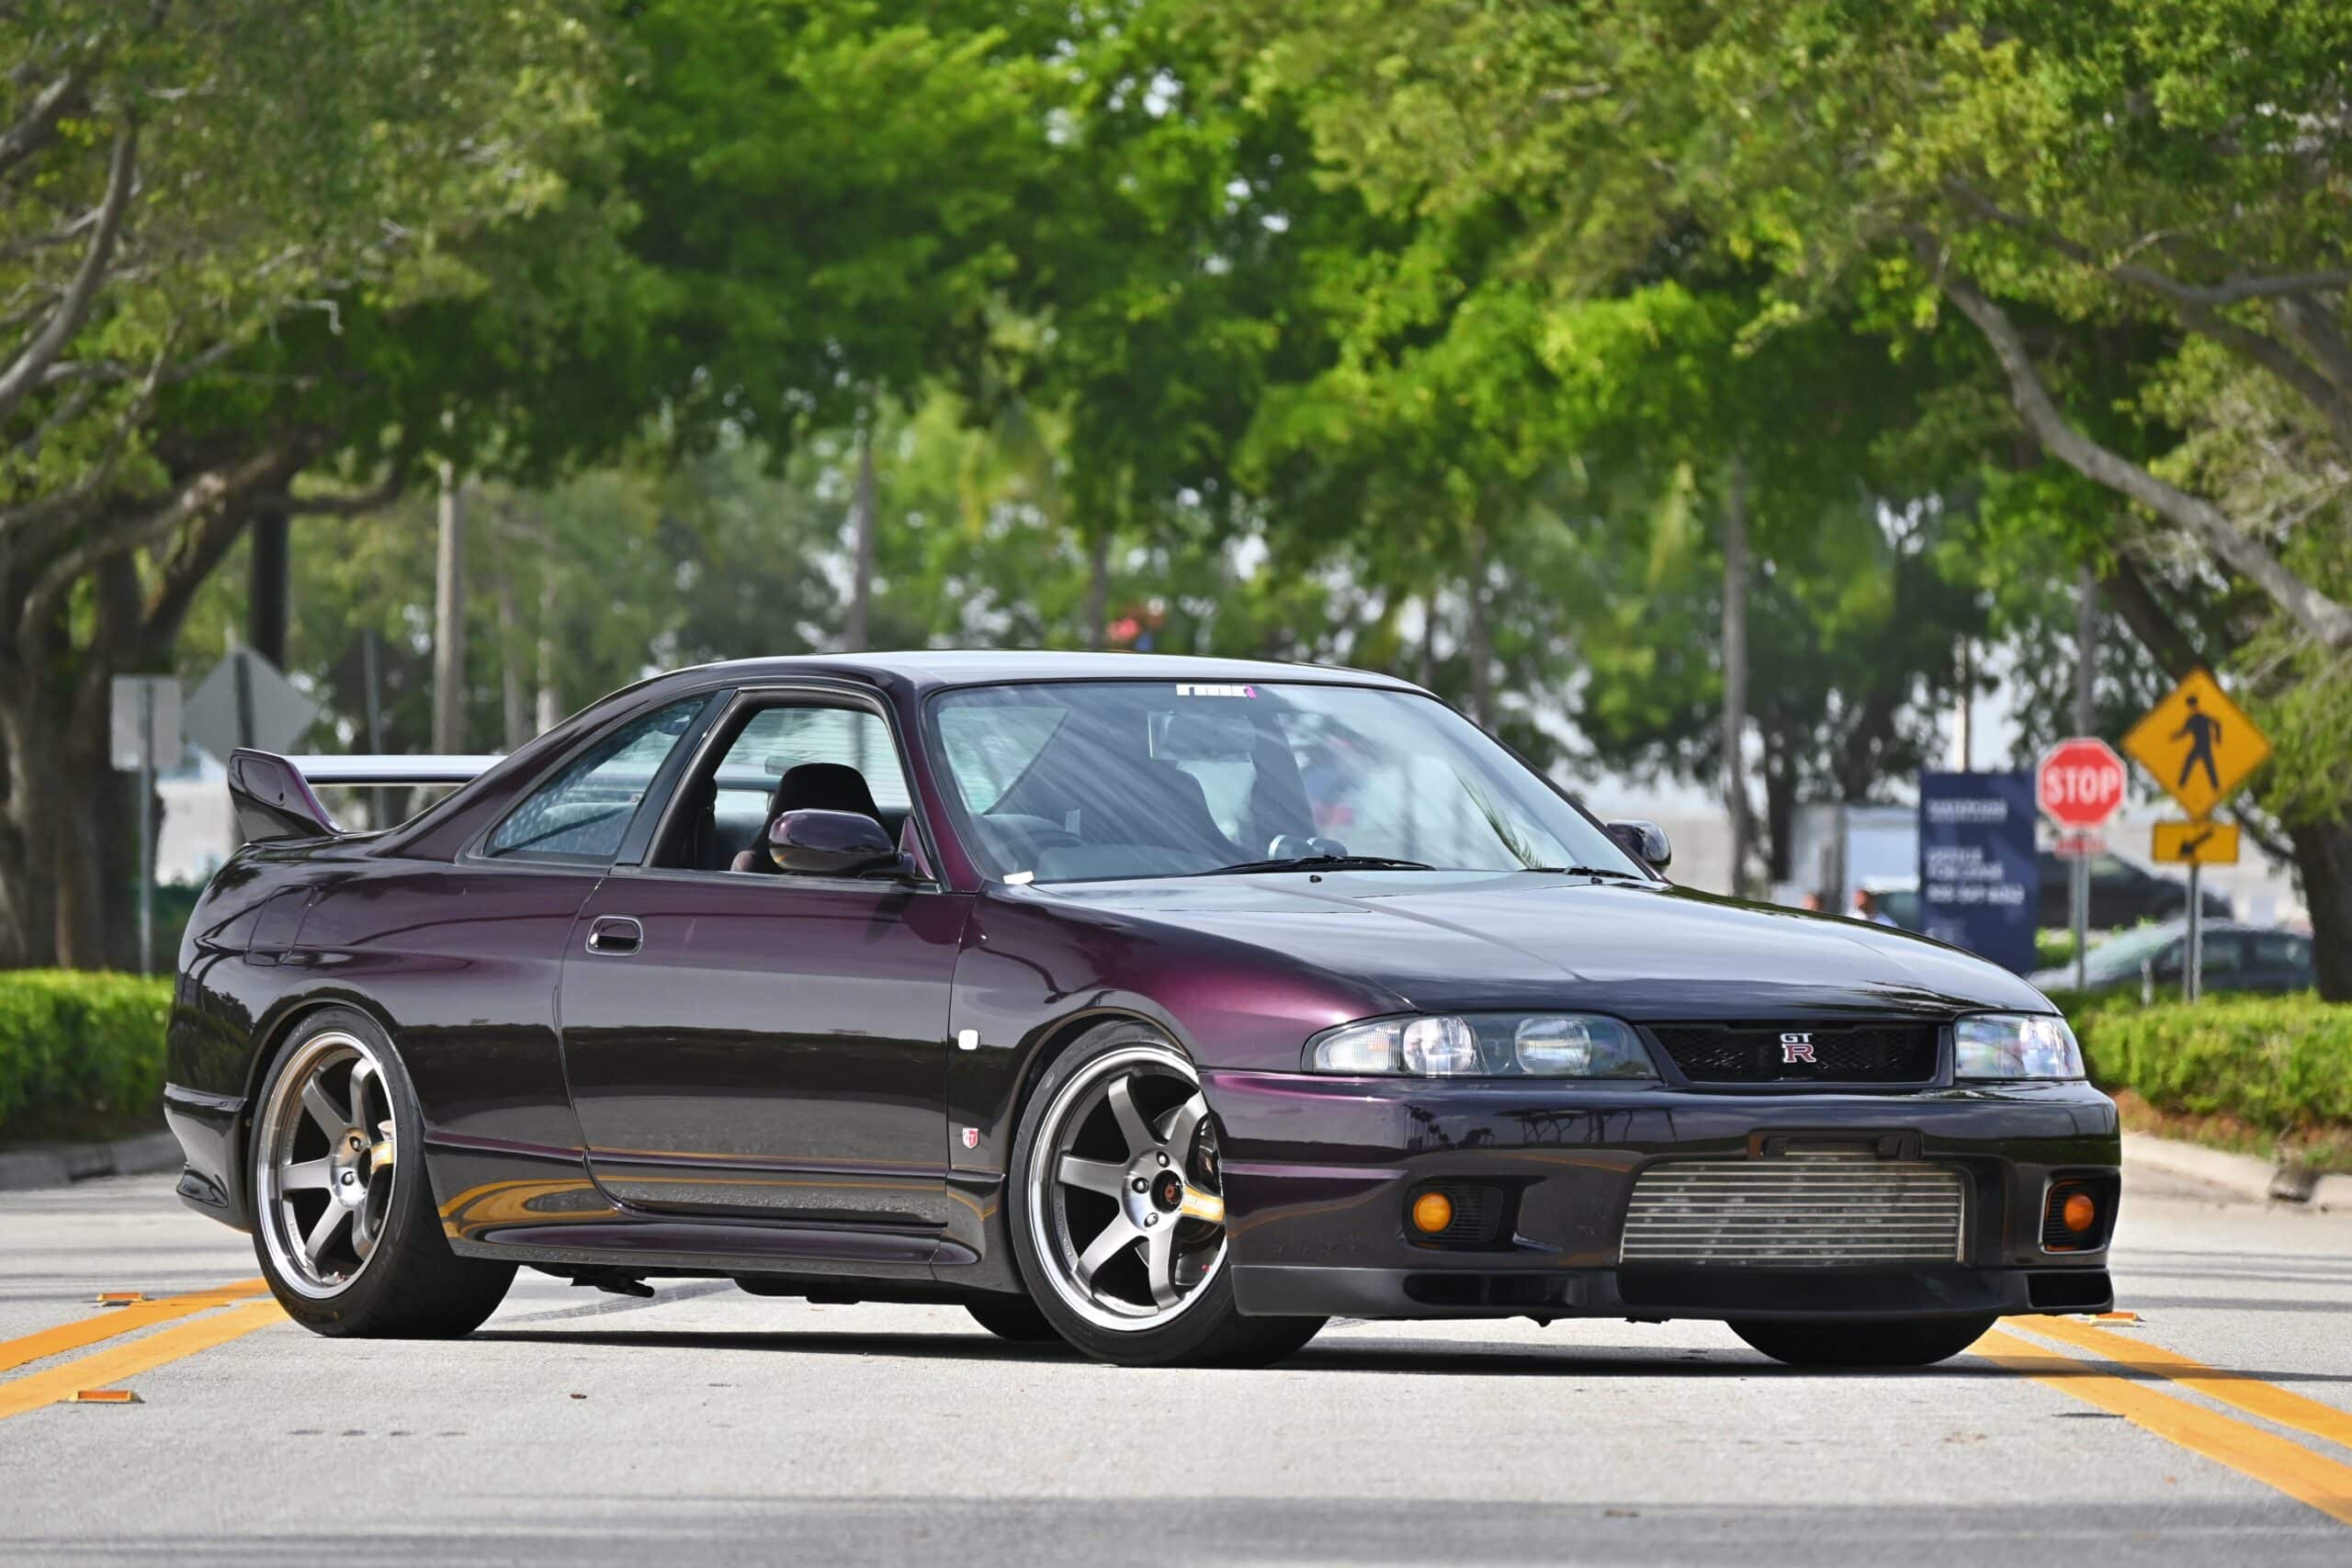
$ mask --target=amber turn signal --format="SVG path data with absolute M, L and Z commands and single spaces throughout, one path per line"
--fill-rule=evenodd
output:
M 2094 1201 L 2087 1193 L 2075 1192 L 2064 1199 L 2061 1213 L 2062 1221 L 2067 1230 L 2078 1235 L 2089 1232 L 2097 1222 L 2097 1208 Z
M 1453 1204 L 1442 1192 L 1430 1191 L 1419 1195 L 1412 1204 L 1410 1213 L 1413 1225 L 1423 1234 L 1434 1235 L 1444 1231 L 1453 1219 Z

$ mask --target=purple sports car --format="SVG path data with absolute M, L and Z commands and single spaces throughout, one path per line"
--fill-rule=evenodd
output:
M 1329 1316 L 1720 1318 L 1764 1353 L 1796 1363 L 1922 1364 L 1959 1352 L 1999 1314 L 2106 1308 L 2119 1152 L 2117 1112 L 2087 1082 L 2067 1023 L 2023 980 L 1960 952 L 1900 931 L 1677 889 L 1656 827 L 1597 821 L 1526 763 L 1423 690 L 1357 671 L 1141 656 L 935 652 L 752 660 L 679 671 L 617 692 L 506 758 L 232 758 L 229 783 L 246 845 L 210 882 L 182 945 L 165 1098 L 190 1205 L 254 1234 L 262 1269 L 289 1314 L 324 1335 L 462 1335 L 484 1321 L 521 1265 L 626 1294 L 660 1277 L 723 1277 L 763 1295 L 961 1303 L 989 1330 L 1132 1363 L 1267 1361 L 1298 1349 Z M 317 787 L 463 784 L 389 831 L 338 829 Z

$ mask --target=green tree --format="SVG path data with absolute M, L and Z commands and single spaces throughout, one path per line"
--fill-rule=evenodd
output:
M 493 12 L 456 0 L 292 8 L 246 0 L 207 6 L 39 0 L 9 8 L 0 32 L 8 69 L 0 98 L 0 297 L 8 300 L 0 376 L 0 617 L 13 629 L 0 653 L 0 962 L 99 963 L 122 957 L 130 793 L 107 769 L 105 709 L 112 673 L 164 666 L 196 592 L 257 508 L 288 508 L 298 476 L 344 452 L 363 389 L 345 375 L 356 321 L 481 294 L 492 279 L 469 259 L 483 235 L 557 209 L 599 57 L 595 40 L 562 0 L 522 0 Z M 413 450 L 423 438 L 416 423 L 395 428 L 379 409 L 364 429 L 372 446 Z
M 1318 149 L 1385 209 L 1434 217 L 1509 199 L 1534 217 L 1523 258 L 1564 292 L 1606 291 L 1670 250 L 1758 267 L 1771 280 L 1758 328 L 1839 309 L 1898 335 L 1956 315 L 1977 334 L 1978 363 L 1958 374 L 1998 387 L 2029 448 L 2108 493 L 2079 558 L 2147 564 L 2177 556 L 2252 590 L 2267 630 L 2230 639 L 2283 732 L 2278 774 L 2311 763 L 2318 773 L 2268 786 L 2291 805 L 2296 859 L 2322 939 L 2322 983 L 2331 996 L 2352 993 L 2352 831 L 2324 780 L 2340 700 L 2287 700 L 2290 690 L 2340 694 L 2352 648 L 2352 599 L 2335 568 L 2347 525 L 2332 476 L 2352 450 L 2352 362 L 2346 311 L 2352 216 L 2339 198 L 2352 157 L 2341 67 L 2352 54 L 2352 14 L 2326 0 L 2188 0 L 2152 10 L 2109 0 L 2054 7 L 2015 0 L 1912 0 L 1872 7 L 1820 0 L 1761 8 L 1726 4 L 1424 6 L 1410 0 L 1220 0 L 1261 85 L 1307 93 Z M 2259 406 L 2275 483 L 2208 459 Z M 2141 376 L 2131 406 L 2119 411 L 2107 371 L 2117 351 Z

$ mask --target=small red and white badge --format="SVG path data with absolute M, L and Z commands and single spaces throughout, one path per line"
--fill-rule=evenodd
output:
M 979 1139 L 979 1130 L 974 1126 L 966 1126 L 961 1131 L 962 1143 L 967 1149 L 977 1148 Z

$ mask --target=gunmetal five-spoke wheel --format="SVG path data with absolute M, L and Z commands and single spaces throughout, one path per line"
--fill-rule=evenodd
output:
M 256 1137 L 259 1212 L 255 1217 L 283 1282 L 303 1295 L 325 1299 L 341 1293 L 365 1269 L 383 1234 L 399 1177 L 397 1116 L 375 1047 L 355 1034 L 330 1031 L 310 1036 L 276 1078 Z
M 1162 1043 L 1137 1042 L 1098 1057 L 1056 1090 L 1040 1123 L 1024 1205 L 1036 1254 L 1046 1263 L 1046 1284 L 1068 1309 L 1102 1328 L 1128 1331 L 1159 1327 L 1186 1312 L 1225 1261 L 1225 1212 L 1215 1130 L 1193 1068 L 1182 1055 Z

